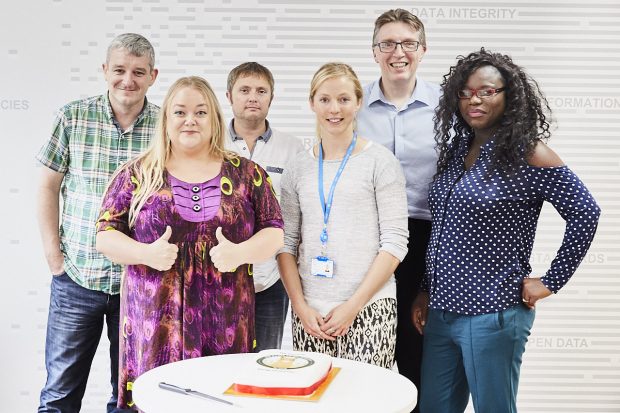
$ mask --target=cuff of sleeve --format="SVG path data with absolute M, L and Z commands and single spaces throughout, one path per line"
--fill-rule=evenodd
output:
M 545 287 L 555 294 L 556 293 L 562 288 L 564 284 L 561 283 L 556 280 L 548 275 L 545 275 L 545 276 L 541 278 L 541 281 Z
M 405 247 L 404 249 L 398 246 L 391 244 L 383 244 L 379 249 L 379 251 L 384 251 L 390 254 L 396 258 L 402 263 L 402 262 L 407 254 L 408 251 Z
M 297 248 L 293 248 L 286 245 L 284 245 L 276 254 L 276 256 L 282 253 L 288 253 L 296 257 L 297 257 Z
M 40 155 L 36 155 L 36 160 L 38 161 L 44 166 L 56 172 L 64 174 L 68 171 L 68 167 L 64 166 L 64 167 L 59 165 Z

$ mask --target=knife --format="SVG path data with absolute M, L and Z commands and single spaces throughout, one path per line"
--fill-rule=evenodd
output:
M 163 382 L 159 382 L 159 387 L 162 389 L 186 395 L 194 396 L 210 400 L 215 401 L 234 406 L 234 404 L 230 401 L 213 396 L 195 390 L 184 388 L 174 385 Z

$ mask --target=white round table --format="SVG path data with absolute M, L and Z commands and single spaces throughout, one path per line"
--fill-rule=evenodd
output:
M 409 412 L 416 406 L 417 390 L 411 381 L 393 371 L 364 363 L 338 358 L 333 358 L 333 365 L 341 369 L 318 402 L 284 400 L 250 397 L 242 397 L 223 394 L 235 380 L 236 373 L 253 362 L 256 353 L 213 356 L 185 360 L 158 367 L 143 374 L 133 383 L 133 400 L 140 409 L 146 413 L 195 412 L 234 412 L 241 410 L 256 412 L 282 413 L 323 412 L 377 412 L 384 413 Z M 185 388 L 189 388 L 233 402 L 234 406 L 169 391 L 159 388 L 159 382 L 164 382 Z

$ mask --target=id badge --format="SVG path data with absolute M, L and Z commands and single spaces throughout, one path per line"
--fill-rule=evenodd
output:
M 311 264 L 311 274 L 315 276 L 320 276 L 328 278 L 332 278 L 334 275 L 334 262 L 327 257 L 323 256 L 318 256 L 313 258 Z

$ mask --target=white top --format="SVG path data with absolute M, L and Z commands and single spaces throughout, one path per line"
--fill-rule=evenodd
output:
M 283 176 L 281 205 L 285 226 L 284 246 L 281 251 L 297 256 L 304 297 L 310 306 L 323 315 L 351 297 L 359 286 L 379 251 L 385 251 L 402 261 L 407 252 L 408 230 L 407 202 L 404 176 L 398 160 L 383 146 L 369 142 L 362 151 L 351 156 L 337 184 L 327 228 L 329 237 L 326 254 L 334 263 L 334 278 L 328 278 L 311 275 L 311 260 L 321 254 L 320 234 L 323 228 L 323 215 L 318 190 L 318 162 L 311 150 L 300 153 Z M 324 164 L 324 192 L 326 197 L 342 160 L 326 160 Z M 394 276 L 369 300 L 368 304 L 382 298 L 396 298 Z
M 229 131 L 225 139 L 225 149 L 236 152 L 242 156 L 255 162 L 265 170 L 271 179 L 278 202 L 280 199 L 281 176 L 286 169 L 288 162 L 294 158 L 297 154 L 304 149 L 302 140 L 291 135 L 280 132 L 274 129 L 268 129 L 271 133 L 267 139 L 259 138 L 256 142 L 253 152 L 251 154 L 247 145 L 243 139 L 233 140 Z M 255 291 L 258 292 L 265 290 L 277 282 L 280 277 L 275 256 L 261 263 L 255 263 L 253 267 L 253 276 Z
M 361 412 L 402 413 L 411 411 L 416 405 L 417 392 L 413 383 L 403 376 L 391 370 L 365 363 L 333 357 L 333 365 L 341 368 L 322 396 L 317 402 L 274 399 L 226 395 L 223 394 L 233 383 L 238 372 L 254 360 L 255 354 L 247 353 L 214 356 L 189 359 L 157 367 L 143 374 L 134 382 L 132 395 L 137 407 L 148 413 L 164 413 L 175 412 L 194 413 L 247 412 L 258 413 Z M 214 401 L 176 393 L 158 388 L 159 381 L 198 391 L 232 402 L 233 406 Z

